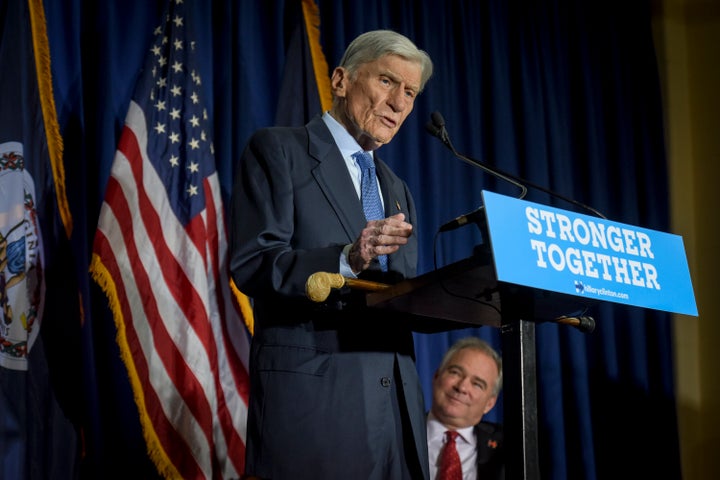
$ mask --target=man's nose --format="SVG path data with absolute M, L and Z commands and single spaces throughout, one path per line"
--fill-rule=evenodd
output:
M 461 392 L 466 392 L 468 387 L 468 380 L 465 378 L 461 378 L 456 382 L 455 386 L 456 390 L 457 390 Z
M 394 111 L 398 112 L 402 112 L 407 108 L 409 100 L 405 93 L 404 89 L 400 88 L 395 88 L 389 95 L 388 99 L 388 103 Z

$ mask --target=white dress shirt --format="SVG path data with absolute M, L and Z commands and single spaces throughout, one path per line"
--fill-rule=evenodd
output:
M 477 459 L 476 438 L 473 432 L 473 426 L 457 430 L 458 434 L 456 441 L 457 450 L 461 461 L 464 480 L 476 480 L 477 476 L 477 469 L 476 465 Z M 435 480 L 436 478 L 439 465 L 439 455 L 445 443 L 445 433 L 448 429 L 441 423 L 430 413 L 427 420 L 427 431 L 430 477 L 431 480 Z

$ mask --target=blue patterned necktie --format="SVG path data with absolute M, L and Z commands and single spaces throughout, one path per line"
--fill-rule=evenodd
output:
M 352 155 L 357 162 L 362 172 L 361 179 L 361 198 L 366 220 L 379 220 L 385 217 L 377 185 L 374 162 L 370 154 L 363 151 L 359 151 Z M 379 255 L 378 258 L 382 271 L 387 271 L 387 255 Z

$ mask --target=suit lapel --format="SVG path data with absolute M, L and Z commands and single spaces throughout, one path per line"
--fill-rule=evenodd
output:
M 365 224 L 365 219 L 361 204 L 357 196 L 347 195 L 348 190 L 354 191 L 352 180 L 339 150 L 335 144 L 332 136 L 320 117 L 316 117 L 308 123 L 307 128 L 309 142 L 308 151 L 309 155 L 317 161 L 317 165 L 312 169 L 312 174 L 331 206 L 335 211 L 348 237 L 348 242 L 353 242 L 359 235 Z
M 394 215 L 398 213 L 404 213 L 407 221 L 409 218 L 409 210 L 407 205 L 403 186 L 391 172 L 388 166 L 380 159 L 378 155 L 375 156 L 376 169 L 381 188 L 384 201 L 384 208 L 386 217 Z
M 366 223 L 360 200 L 354 195 L 347 195 L 348 190 L 354 191 L 354 186 L 344 160 L 331 134 L 319 115 L 309 122 L 306 127 L 308 134 L 308 153 L 317 163 L 313 169 L 312 174 L 340 221 L 346 234 L 349 242 L 354 242 L 359 236 Z M 404 186 L 391 171 L 389 167 L 375 154 L 376 169 L 384 201 L 385 217 L 399 213 L 405 213 L 406 220 L 410 220 L 410 212 Z M 399 256 L 403 256 L 405 251 L 401 251 L 390 256 L 391 263 Z

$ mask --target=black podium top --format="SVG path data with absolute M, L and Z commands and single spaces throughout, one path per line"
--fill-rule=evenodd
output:
M 367 307 L 394 310 L 402 317 L 411 320 L 413 330 L 422 333 L 430 333 L 477 326 L 500 327 L 510 310 L 514 319 L 520 316 L 523 320 L 554 321 L 561 316 L 583 315 L 586 310 L 595 303 L 591 299 L 510 284 L 497 281 L 494 267 L 487 255 L 476 255 L 414 278 L 405 280 L 384 290 L 366 294 Z

